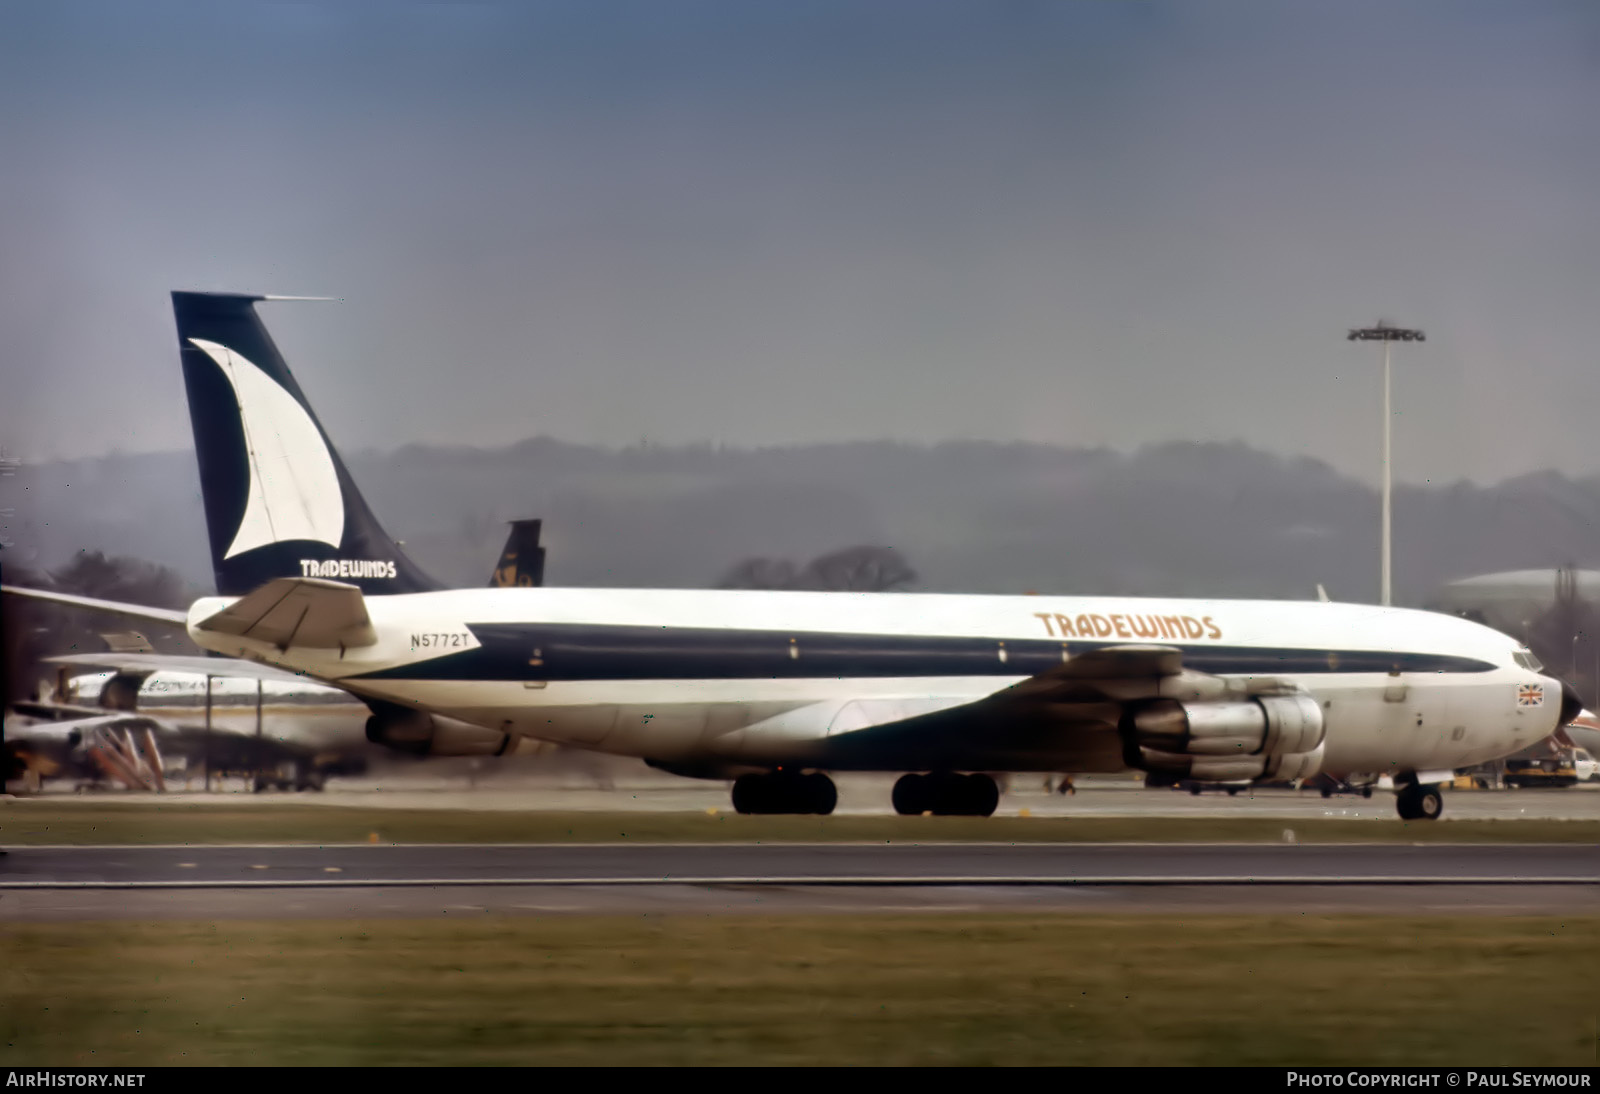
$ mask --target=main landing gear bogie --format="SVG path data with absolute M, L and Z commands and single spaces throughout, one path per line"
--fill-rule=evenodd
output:
M 1424 785 L 1413 782 L 1404 786 L 1397 794 L 1397 808 L 1400 818 L 1408 820 L 1435 820 L 1442 814 L 1442 797 L 1438 785 Z
M 832 813 L 837 803 L 837 790 L 832 780 L 821 772 L 808 774 L 781 770 L 768 773 L 743 775 L 735 781 L 732 793 L 734 809 L 740 814 L 800 814 L 827 815 Z
M 993 778 L 985 774 L 934 773 L 905 775 L 895 784 L 892 799 L 896 812 L 901 815 L 919 815 L 925 813 L 940 815 L 991 816 L 999 803 L 999 789 Z

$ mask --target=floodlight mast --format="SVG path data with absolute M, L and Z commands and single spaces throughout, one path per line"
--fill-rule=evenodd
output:
M 1382 469 L 1382 507 L 1380 604 L 1390 607 L 1392 600 L 1391 565 L 1391 500 L 1392 496 L 1391 443 L 1392 412 L 1391 407 L 1391 343 L 1399 341 L 1425 341 L 1425 334 L 1420 329 L 1399 328 L 1381 319 L 1374 327 L 1349 329 L 1347 341 L 1380 341 L 1383 345 L 1383 419 L 1381 463 Z

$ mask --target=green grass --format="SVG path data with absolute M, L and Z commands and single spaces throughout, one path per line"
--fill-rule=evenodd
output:
M 1596 1065 L 1600 1053 L 1600 918 L 1194 917 L 875 915 L 860 916 L 537 918 L 317 922 L 9 925 L 0 929 L 0 1064 L 14 1066 L 217 1064 L 749 1064 Z
M 1299 842 L 1431 842 L 1600 843 L 1600 820 L 1450 820 L 1430 822 L 1321 818 L 1306 819 L 1171 817 L 1143 818 L 1092 817 L 988 818 L 865 816 L 818 817 L 688 813 L 505 812 L 178 803 L 173 805 L 18 800 L 0 802 L 0 846 L 87 844 L 354 843 L 378 842 L 649 842 L 792 841 L 914 842 L 980 840 L 1002 842 L 1279 842 L 1288 828 Z

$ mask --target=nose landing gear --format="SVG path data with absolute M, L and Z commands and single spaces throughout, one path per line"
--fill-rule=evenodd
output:
M 1425 785 L 1412 782 L 1405 785 L 1397 794 L 1397 810 L 1400 817 L 1407 820 L 1435 820 L 1442 814 L 1442 796 L 1437 785 Z
M 800 814 L 827 815 L 832 813 L 837 803 L 837 788 L 827 775 L 820 773 L 805 774 L 783 770 L 768 773 L 744 775 L 735 781 L 732 793 L 734 809 L 741 814 Z

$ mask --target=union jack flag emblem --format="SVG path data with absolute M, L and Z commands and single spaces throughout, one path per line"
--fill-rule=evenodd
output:
M 1518 705 L 1526 707 L 1538 706 L 1542 705 L 1544 696 L 1542 684 L 1522 685 L 1518 690 Z

